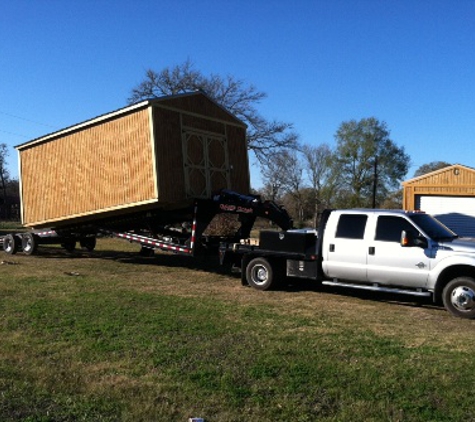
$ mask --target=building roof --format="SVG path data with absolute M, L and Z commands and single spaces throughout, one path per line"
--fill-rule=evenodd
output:
M 202 101 L 212 105 L 220 111 L 220 116 L 225 120 L 239 126 L 246 128 L 248 126 L 224 107 L 215 101 L 203 91 L 192 92 L 154 98 L 149 99 L 135 103 L 108 113 L 103 114 L 79 123 L 42 136 L 31 140 L 25 143 L 15 146 L 17 150 L 25 149 L 33 145 L 45 142 L 66 134 L 95 125 L 104 121 L 124 115 L 136 110 L 142 109 L 151 106 L 164 106 L 178 110 L 187 111 L 196 113 L 196 106 L 194 111 L 189 104 L 186 104 L 186 100 L 195 97 L 201 97 Z M 190 110 L 180 109 L 183 105 Z
M 452 180 L 444 177 L 450 175 L 459 175 L 470 174 L 471 176 L 475 175 L 475 169 L 470 167 L 459 164 L 456 164 L 431 172 L 425 174 L 402 182 L 402 186 L 412 185 L 416 185 L 430 184 L 434 183 L 434 179 L 437 179 L 437 184 L 451 184 L 454 182 Z

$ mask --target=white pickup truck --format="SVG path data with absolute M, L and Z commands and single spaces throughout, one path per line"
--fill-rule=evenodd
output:
M 261 290 L 273 288 L 284 276 L 309 278 L 328 285 L 430 297 L 437 303 L 442 303 L 449 312 L 461 318 L 475 318 L 475 239 L 460 238 L 436 219 L 425 213 L 396 210 L 378 210 L 356 209 L 352 210 L 328 210 L 323 213 L 319 230 L 261 231 L 259 246 L 232 244 L 221 245 L 221 260 L 241 265 L 243 282 Z

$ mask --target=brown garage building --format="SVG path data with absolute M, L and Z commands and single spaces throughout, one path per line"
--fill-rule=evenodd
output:
M 424 211 L 435 216 L 446 225 L 460 235 L 465 236 L 475 237 L 475 169 L 460 164 L 456 164 L 406 181 L 402 183 L 404 192 L 403 205 L 405 210 L 412 210 L 416 209 Z

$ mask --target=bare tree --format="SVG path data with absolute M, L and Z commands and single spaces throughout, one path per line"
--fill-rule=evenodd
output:
M 128 102 L 132 103 L 142 100 L 156 97 L 180 94 L 200 90 L 204 92 L 210 97 L 248 125 L 247 141 L 249 150 L 253 152 L 260 163 L 267 162 L 269 153 L 284 148 L 292 148 L 296 146 L 297 136 L 293 131 L 293 124 L 264 118 L 257 110 L 257 106 L 267 95 L 257 89 L 254 85 L 250 85 L 231 75 L 224 77 L 214 74 L 207 76 L 195 69 L 192 61 L 188 60 L 183 63 L 172 67 L 167 67 L 158 72 L 148 69 L 142 82 L 132 89 Z
M 319 213 L 324 209 L 331 207 L 333 195 L 338 188 L 339 178 L 339 174 L 335 165 L 335 156 L 328 144 L 323 144 L 316 146 L 305 144 L 302 148 L 302 154 L 304 161 L 304 168 L 312 190 L 312 195 L 311 200 L 313 203 L 315 227 L 317 226 Z
M 5 143 L 1 143 L 0 146 L 0 186 L 1 192 L 0 203 L 5 210 L 8 206 L 7 185 L 10 178 L 9 172 L 7 168 L 7 164 L 8 148 Z
M 266 190 L 271 192 L 271 198 L 274 200 L 278 199 L 282 201 L 285 195 L 288 203 L 291 199 L 291 208 L 295 208 L 294 216 L 298 222 L 302 222 L 304 218 L 305 199 L 303 169 L 301 156 L 298 150 L 280 150 L 273 155 L 271 160 L 262 165 L 261 170 L 263 178 L 266 182 Z

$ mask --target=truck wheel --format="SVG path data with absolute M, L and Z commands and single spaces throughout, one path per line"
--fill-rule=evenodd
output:
M 458 317 L 470 319 L 475 318 L 475 280 L 470 277 L 460 277 L 454 279 L 447 284 L 443 290 L 442 297 L 444 306 L 449 312 Z
M 248 284 L 256 289 L 261 290 L 268 290 L 275 286 L 275 277 L 274 270 L 272 266 L 267 259 L 259 257 L 251 260 L 246 268 L 246 277 Z
M 24 233 L 22 237 L 22 246 L 23 252 L 27 255 L 32 255 L 36 253 L 38 246 L 38 242 L 36 237 L 31 233 Z
M 91 252 L 95 249 L 96 245 L 96 237 L 87 237 L 80 239 L 80 246 L 90 252 Z
M 19 241 L 18 239 L 15 235 L 9 234 L 3 238 L 3 248 L 6 253 L 11 255 L 16 254 L 19 248 Z

